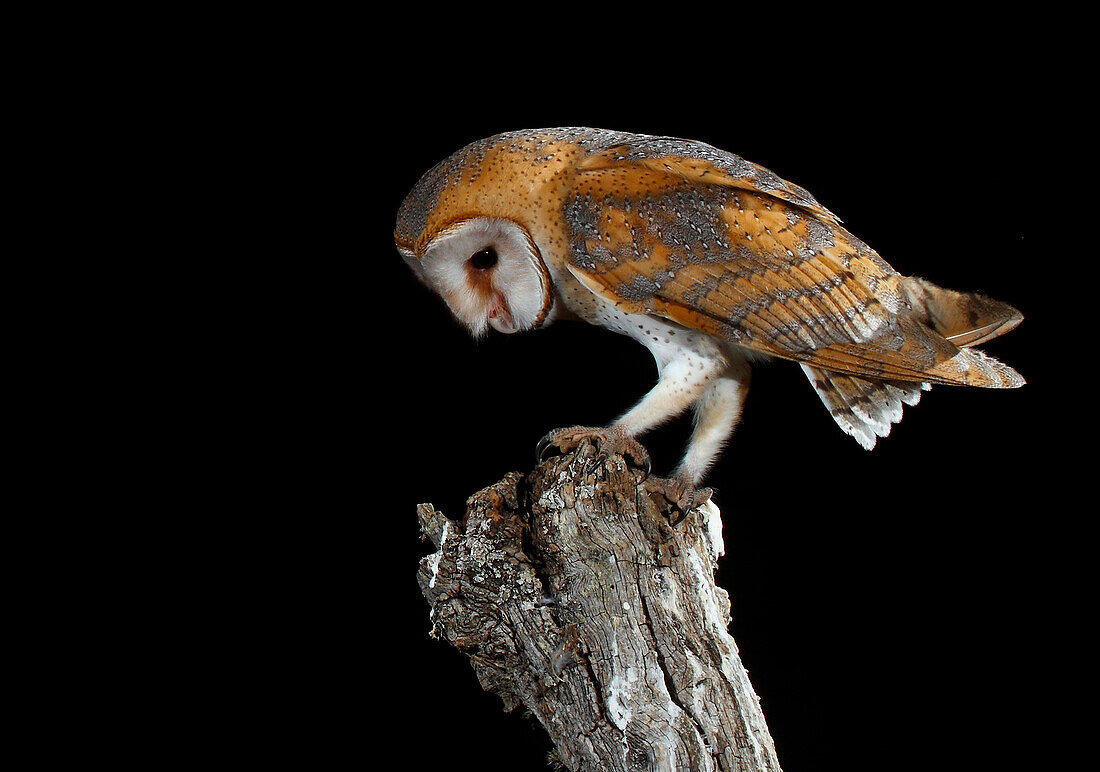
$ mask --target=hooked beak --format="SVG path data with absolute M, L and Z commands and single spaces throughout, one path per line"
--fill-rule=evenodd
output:
M 512 315 L 509 310 L 506 301 L 501 293 L 496 292 L 489 312 L 488 321 L 489 325 L 499 332 L 507 334 L 515 333 L 516 329 Z

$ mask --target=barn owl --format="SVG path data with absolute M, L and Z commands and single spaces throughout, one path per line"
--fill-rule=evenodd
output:
M 466 146 L 424 174 L 400 206 L 394 236 L 398 250 L 417 275 L 474 335 L 535 330 L 559 319 L 578 319 L 632 337 L 650 350 L 656 362 L 659 380 L 639 402 L 606 427 L 573 426 L 551 431 L 539 445 L 571 450 L 584 438 L 594 438 L 606 452 L 624 452 L 648 470 L 648 456 L 636 437 L 692 407 L 696 420 L 681 463 L 668 478 L 660 478 L 666 498 L 684 511 L 701 501 L 701 480 L 740 420 L 753 361 L 772 357 L 797 363 L 841 429 L 870 450 L 933 383 L 999 388 L 1021 386 L 1025 381 L 1015 370 L 972 348 L 1015 327 L 1024 318 L 1014 307 L 982 296 L 943 289 L 921 278 L 901 275 L 802 188 L 753 163 L 701 142 L 588 128 L 552 128 L 503 133 Z

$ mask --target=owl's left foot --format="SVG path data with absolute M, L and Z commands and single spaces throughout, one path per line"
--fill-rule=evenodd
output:
M 690 478 L 677 475 L 669 478 L 651 477 L 646 480 L 645 487 L 652 494 L 656 494 L 657 503 L 669 518 L 671 525 L 678 525 L 692 509 L 702 505 L 711 498 L 713 491 L 710 487 L 696 487 Z M 663 507 L 659 504 L 662 499 L 666 503 Z
M 651 468 L 650 455 L 639 442 L 617 427 L 594 427 L 574 426 L 551 431 L 538 442 L 537 453 L 539 462 L 544 461 L 552 448 L 557 447 L 562 453 L 567 453 L 577 448 L 584 439 L 594 440 L 599 447 L 601 456 L 612 454 L 630 457 L 636 466 L 642 469 L 647 478 Z

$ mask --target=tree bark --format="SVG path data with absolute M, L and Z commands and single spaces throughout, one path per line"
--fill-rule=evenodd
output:
M 464 519 L 451 521 L 427 503 L 418 507 L 421 529 L 438 549 L 421 560 L 417 579 L 431 607 L 431 635 L 448 641 L 469 657 L 483 688 L 502 697 L 506 711 L 524 705 L 550 734 L 559 762 L 569 770 L 727 770 L 741 772 L 774 772 L 780 769 L 762 712 L 728 629 L 731 614 L 728 594 L 713 583 L 717 557 L 724 551 L 720 515 L 714 502 L 706 502 L 673 527 L 631 467 L 619 455 L 604 456 L 588 441 L 574 451 L 545 461 L 527 476 L 514 472 L 469 498 Z

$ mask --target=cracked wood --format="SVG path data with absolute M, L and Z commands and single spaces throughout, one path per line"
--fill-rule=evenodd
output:
M 569 770 L 724 770 L 740 772 L 775 772 L 780 769 L 761 709 L 727 628 L 730 620 L 729 594 L 714 584 L 715 562 L 723 550 L 719 509 L 710 501 L 672 528 L 630 466 L 619 455 L 604 456 L 587 440 L 571 453 L 545 461 L 528 475 L 515 472 L 470 497 L 461 520 L 450 520 L 428 503 L 417 508 L 422 530 L 438 550 L 421 560 L 417 579 L 431 607 L 431 635 L 445 639 L 468 656 L 483 688 L 500 696 L 507 711 L 523 706 L 539 721 L 552 740 L 558 761 Z

